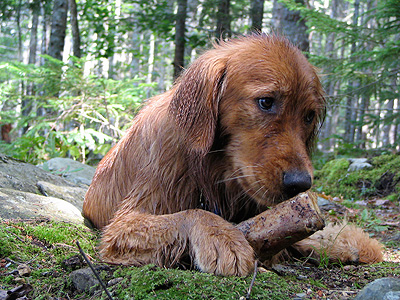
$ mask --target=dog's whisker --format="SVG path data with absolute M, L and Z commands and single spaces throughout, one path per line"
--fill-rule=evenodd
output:
M 216 182 L 216 184 L 224 183 L 227 182 L 238 179 L 242 178 L 251 177 L 253 176 L 251 175 L 242 175 L 234 177 L 224 179 Z
M 248 169 L 246 168 L 257 168 L 257 166 L 255 165 L 253 166 L 244 166 L 238 169 L 237 169 L 226 178 L 226 179 L 233 178 L 233 176 L 237 173 L 242 171 L 243 170 Z M 256 170 L 253 169 L 253 173 L 255 171 L 258 173 L 259 173 L 259 170 L 255 169 Z M 252 175 L 247 175 L 250 176 Z
M 224 152 L 227 150 L 225 149 L 216 149 L 218 150 L 213 150 L 208 152 L 208 154 L 211 154 L 220 152 Z

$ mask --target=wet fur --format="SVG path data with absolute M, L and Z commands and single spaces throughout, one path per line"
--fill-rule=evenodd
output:
M 310 257 L 318 263 L 320 263 L 324 260 L 329 261 L 330 263 L 353 264 L 363 263 L 364 264 L 371 264 L 383 261 L 383 257 L 382 253 L 383 249 L 383 245 L 376 240 L 369 237 L 368 233 L 364 232 L 361 228 L 355 226 L 347 223 L 342 223 L 336 224 L 330 223 L 322 230 L 299 242 L 292 246 L 295 249 L 304 257 Z
M 123 138 L 101 161 L 86 196 L 83 209 L 84 216 L 104 232 L 100 247 L 103 260 L 114 263 L 141 265 L 151 263 L 168 267 L 177 265 L 185 253 L 189 253 L 193 263 L 202 271 L 225 275 L 245 275 L 253 270 L 255 253 L 243 236 L 231 223 L 242 221 L 262 212 L 269 206 L 289 198 L 283 187 L 283 176 L 286 171 L 299 170 L 312 175 L 310 156 L 316 134 L 325 111 L 323 92 L 316 72 L 299 50 L 282 37 L 259 34 L 222 42 L 198 58 L 181 76 L 170 91 L 150 99 L 133 121 L 132 125 Z M 255 101 L 262 97 L 274 98 L 274 108 L 270 111 L 262 111 Z M 315 115 L 309 123 L 306 116 Z

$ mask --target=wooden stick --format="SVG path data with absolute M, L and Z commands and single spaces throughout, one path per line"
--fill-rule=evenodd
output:
M 245 236 L 259 257 L 260 261 L 264 261 L 271 258 L 280 251 L 297 242 L 311 235 L 324 227 L 324 222 L 317 204 L 317 195 L 311 192 L 305 192 L 293 198 L 283 202 L 268 210 L 252 218 L 242 222 L 236 226 Z

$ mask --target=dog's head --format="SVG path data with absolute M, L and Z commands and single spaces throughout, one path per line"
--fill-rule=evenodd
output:
M 313 172 L 310 157 L 316 135 L 324 115 L 325 105 L 322 88 L 314 67 L 307 60 L 302 53 L 284 38 L 271 35 L 257 34 L 226 42 L 222 42 L 196 60 L 183 74 L 177 83 L 170 110 L 184 134 L 190 151 L 205 157 L 217 140 L 223 138 L 224 142 L 223 149 L 228 163 L 224 174 L 226 182 L 234 181 L 239 184 L 244 192 L 262 205 L 267 205 L 287 199 L 311 187 Z

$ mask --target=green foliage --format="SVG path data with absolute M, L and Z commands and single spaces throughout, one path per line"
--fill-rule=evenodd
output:
M 360 1 L 360 15 L 356 23 L 349 18 L 345 18 L 339 8 L 322 6 L 318 9 L 312 8 L 293 0 L 279 0 L 287 7 L 292 10 L 297 10 L 306 21 L 308 26 L 313 33 L 313 48 L 318 50 L 310 55 L 310 60 L 316 65 L 323 70 L 323 80 L 326 86 L 332 86 L 328 100 L 338 111 L 348 111 L 349 105 L 357 111 L 352 114 L 352 118 L 339 123 L 337 128 L 332 132 L 340 132 L 342 140 L 336 140 L 337 136 L 331 136 L 335 141 L 341 151 L 350 152 L 355 148 L 369 148 L 374 140 L 368 136 L 376 137 L 380 135 L 379 129 L 386 125 L 399 124 L 400 110 L 384 110 L 387 102 L 400 97 L 400 91 L 398 87 L 398 57 L 400 57 L 400 42 L 397 35 L 400 30 L 400 6 L 398 0 L 378 1 L 376 5 L 366 1 Z M 349 134 L 348 123 L 352 125 L 351 132 L 364 126 L 363 131 L 370 134 L 364 137 L 358 136 L 359 141 L 354 141 Z M 356 14 L 354 1 L 347 1 L 346 15 Z M 363 111 L 365 105 L 367 109 L 373 107 L 372 103 L 380 103 L 379 110 L 372 110 Z M 338 15 L 333 19 L 328 13 L 336 9 Z M 392 148 L 398 146 L 398 142 L 393 145 L 386 144 L 385 147 Z M 332 47 L 327 47 L 330 42 Z
M 382 225 L 383 221 L 381 219 L 377 218 L 374 212 L 365 208 L 361 213 L 362 214 L 358 217 L 357 224 L 358 226 L 379 232 L 384 231 L 388 229 L 388 225 Z
M 321 191 L 334 196 L 342 196 L 348 199 L 356 199 L 361 196 L 366 197 L 387 197 L 392 200 L 398 200 L 400 196 L 400 155 L 381 155 L 373 158 L 369 161 L 373 168 L 349 172 L 348 169 L 350 163 L 346 158 L 335 159 L 326 163 L 321 169 L 315 171 L 315 178 L 314 185 L 316 190 Z
M 84 49 L 83 54 L 92 54 L 97 58 L 105 57 L 106 58 L 110 57 L 116 52 L 116 37 L 118 29 L 119 19 L 116 14 L 116 1 L 101 0 L 97 1 L 89 0 L 80 4 L 80 11 L 82 11 L 83 26 L 82 27 L 81 33 L 83 40 L 87 42 L 87 44 L 92 46 Z
M 137 0 L 132 0 L 126 4 L 126 9 L 130 9 L 134 14 L 133 25 L 144 30 L 149 30 L 166 40 L 173 38 L 173 30 L 175 22 L 174 3 L 170 1 L 166 0 L 153 0 L 149 1 Z
M 9 77 L 6 81 L 0 83 L 0 105 L 9 108 L 0 112 L 0 117 L 4 123 L 17 123 L 15 130 L 22 130 L 26 133 L 13 141 L 10 145 L 0 142 L 0 151 L 25 161 L 36 163 L 54 157 L 62 157 L 69 156 L 82 161 L 86 161 L 88 155 L 105 154 L 121 135 L 130 122 L 142 100 L 146 98 L 148 91 L 153 85 L 143 84 L 139 78 L 120 80 L 107 79 L 100 76 L 82 74 L 83 60 L 73 59 L 74 65 L 66 65 L 47 56 L 48 62 L 44 67 L 38 67 L 16 63 L 8 63 L 0 65 L 0 77 Z M 18 86 L 23 78 L 27 83 L 35 86 L 36 94 L 32 95 L 22 95 L 22 102 Z M 18 109 L 23 110 L 21 118 Z

